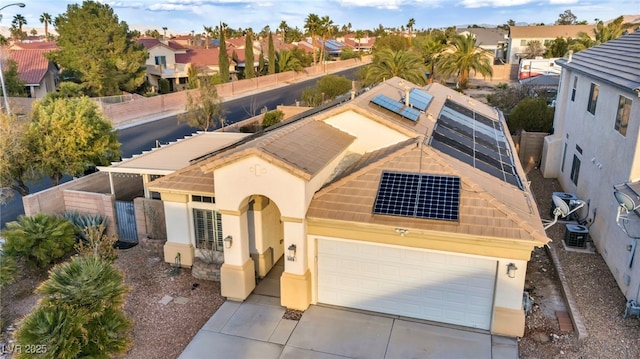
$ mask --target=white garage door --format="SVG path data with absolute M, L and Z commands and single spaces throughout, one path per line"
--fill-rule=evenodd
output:
M 430 251 L 388 246 L 352 241 L 341 241 L 322 239 L 318 241 L 318 301 L 322 303 L 435 321 L 489 330 L 492 312 L 494 287 L 497 263 L 493 260 L 446 254 Z

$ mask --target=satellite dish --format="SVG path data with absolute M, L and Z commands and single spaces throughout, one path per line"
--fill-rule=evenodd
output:
M 614 195 L 620 207 L 626 211 L 629 212 L 636 210 L 640 205 L 636 205 L 632 197 L 626 194 L 619 191 L 614 191 Z
M 568 204 L 562 199 L 559 196 L 553 195 L 552 200 L 555 206 L 554 215 L 555 215 L 557 211 L 559 217 L 565 217 L 569 214 L 571 210 Z

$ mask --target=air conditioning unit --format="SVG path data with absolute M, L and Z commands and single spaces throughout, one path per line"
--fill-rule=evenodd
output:
M 560 192 L 553 192 L 552 195 L 558 197 L 564 201 L 569 207 L 572 211 L 575 207 L 575 205 L 571 205 L 571 201 L 574 200 L 578 200 L 577 196 L 575 194 Z M 555 205 L 552 201 L 550 212 L 550 216 L 553 218 L 554 215 L 553 212 L 555 208 Z M 567 217 L 566 218 L 562 218 L 560 219 L 567 220 L 575 220 L 574 216 L 574 212 Z
M 589 231 L 587 227 L 582 225 L 570 224 L 566 224 L 566 230 L 564 240 L 566 247 L 587 248 L 587 243 L 589 239 Z

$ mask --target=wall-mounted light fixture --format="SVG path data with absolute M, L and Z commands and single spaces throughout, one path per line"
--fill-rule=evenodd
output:
M 516 265 L 513 263 L 509 263 L 507 266 L 507 274 L 509 278 L 515 278 L 516 273 L 515 273 L 518 269 Z
M 409 233 L 409 230 L 408 229 L 400 228 L 395 228 L 395 231 L 399 234 L 401 235 L 399 236 L 403 236 Z
M 295 261 L 296 259 L 296 248 L 297 248 L 295 244 L 291 244 L 288 248 L 288 252 L 287 259 L 289 261 Z
M 225 249 L 226 248 L 231 248 L 233 240 L 232 236 L 230 234 L 223 239 Z

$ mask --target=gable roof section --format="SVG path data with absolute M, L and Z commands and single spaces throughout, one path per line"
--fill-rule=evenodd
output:
M 392 149 L 376 151 L 377 155 L 368 156 L 366 165 L 355 165 L 349 174 L 327 185 L 315 194 L 307 213 L 308 218 L 365 223 L 430 231 L 448 232 L 453 234 L 512 239 L 547 243 L 548 239 L 540 221 L 535 203 L 528 192 L 493 180 L 476 182 L 474 174 L 464 167 L 450 166 L 451 161 L 445 159 L 436 151 L 427 146 L 421 145 L 418 139 L 405 142 L 403 146 L 394 145 Z M 389 171 L 456 176 L 461 178 L 462 185 L 460 201 L 460 218 L 458 222 L 442 221 L 382 215 L 374 215 L 372 210 L 381 176 L 383 171 Z M 380 156 L 384 151 L 388 156 Z
M 480 45 L 480 46 L 485 45 L 487 46 L 496 45 L 502 42 L 507 42 L 505 35 L 507 35 L 507 31 L 502 29 L 492 28 L 460 28 L 456 30 L 458 34 L 466 33 L 470 33 L 474 35 L 476 39 L 476 43 Z
M 40 42 L 17 42 L 12 44 L 9 48 L 11 50 L 57 50 L 57 44 L 53 41 L 44 41 Z
M 277 165 L 306 180 L 310 179 L 349 146 L 355 138 L 325 123 L 311 119 L 307 119 L 284 127 L 269 134 L 261 137 L 214 157 L 202 165 L 202 169 L 205 173 L 213 171 L 217 167 L 227 164 L 248 156 L 255 155 Z
M 212 173 L 204 173 L 201 168 L 201 164 L 197 163 L 184 168 L 165 176 L 150 182 L 147 187 L 150 191 L 189 194 L 198 194 L 215 195 L 214 188 L 214 177 Z
M 550 26 L 512 26 L 509 31 L 509 35 L 512 39 L 517 38 L 531 39 L 540 38 L 554 38 L 559 37 L 570 38 L 578 38 L 579 33 L 583 32 L 587 34 L 592 38 L 594 37 L 594 33 L 595 25 L 552 25 Z
M 43 55 L 52 50 L 49 49 L 41 50 L 31 49 L 33 50 L 9 50 L 9 58 L 16 61 L 18 74 L 21 81 L 25 82 L 26 85 L 39 85 L 49 68 L 49 60 Z
M 640 91 L 640 32 L 634 32 L 634 33 L 620 37 L 602 44 L 579 52 L 573 55 L 571 59 L 560 59 L 556 61 L 561 67 L 566 68 L 584 74 L 628 91 Z
M 191 64 L 196 67 L 211 66 L 217 66 L 219 63 L 219 55 L 220 51 L 219 48 L 199 49 L 193 48 L 195 49 L 188 49 L 184 54 L 175 54 L 175 62 L 182 64 Z
M 144 46 L 148 50 L 157 46 L 162 46 L 170 49 L 175 51 L 178 50 L 183 50 L 186 48 L 174 41 L 168 41 L 165 43 L 159 39 L 146 37 L 143 37 L 136 40 L 136 41 Z

